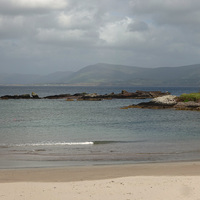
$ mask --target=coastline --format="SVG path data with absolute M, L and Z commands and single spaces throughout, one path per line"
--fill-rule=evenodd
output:
M 36 199 L 41 200 L 46 199 L 53 200 L 55 199 L 86 200 L 90 199 L 95 200 L 105 199 L 114 200 L 145 199 L 152 200 L 157 199 L 164 200 L 185 199 L 189 200 L 198 199 L 200 195 L 200 162 L 193 162 L 164 163 L 142 164 L 121 165 L 113 166 L 71 167 L 61 168 L 44 168 L 0 170 L 0 198 L 3 200 L 18 200 L 25 199 L 34 200 Z
M 159 163 L 132 164 L 118 165 L 112 165 L 90 166 L 83 166 L 48 168 L 33 168 L 11 169 L 0 169 L 0 183 L 21 182 L 70 182 L 88 180 L 98 180 L 115 178 L 137 176 L 200 176 L 200 161 L 189 161 L 187 162 L 181 162 Z

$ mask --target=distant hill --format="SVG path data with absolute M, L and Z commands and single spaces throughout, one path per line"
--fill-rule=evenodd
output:
M 6 74 L 0 74 L 0 84 L 61 84 L 74 85 L 97 86 L 200 86 L 200 64 L 184 66 L 176 67 L 145 68 L 120 65 L 116 65 L 101 63 L 93 65 L 87 66 L 76 72 L 56 72 L 45 76 L 37 75 Z
M 118 85 L 129 84 L 129 81 L 139 73 L 143 74 L 141 73 L 146 69 L 144 68 L 127 66 L 119 65 L 113 65 L 109 64 L 99 63 L 100 64 L 91 65 L 84 68 L 74 73 L 67 79 L 65 83 L 72 84 L 77 84 L 82 85 L 80 84 L 106 85 Z
M 74 73 L 65 80 L 65 83 L 69 84 L 82 85 L 101 85 L 110 86 L 108 85 L 115 86 L 124 86 L 122 85 L 129 86 L 200 86 L 200 64 L 177 67 L 168 67 L 152 68 L 130 67 L 132 66 L 114 65 L 102 63 L 88 66 Z

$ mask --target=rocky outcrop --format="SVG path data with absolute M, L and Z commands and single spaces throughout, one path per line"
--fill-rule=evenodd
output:
M 177 110 L 193 110 L 200 111 L 200 103 L 198 102 L 191 101 L 187 102 L 179 102 L 173 107 Z
M 14 95 L 9 95 L 1 96 L 0 99 L 5 99 L 3 100 L 10 99 L 40 99 L 40 98 L 36 93 L 32 92 L 30 96 L 30 94 Z
M 153 91 L 143 91 L 137 90 L 136 93 L 137 96 L 143 98 L 154 98 L 163 96 L 167 95 L 171 95 L 170 94 L 169 92 Z
M 72 95 L 70 94 L 63 94 L 48 96 L 44 97 L 44 99 L 66 99 L 64 98 L 71 99 L 77 99 L 85 96 L 88 95 L 88 94 L 84 92 L 85 93 L 76 93 Z
M 103 99 L 102 98 L 90 97 L 85 97 L 83 98 L 78 98 L 77 101 L 102 101 Z
M 71 97 L 71 95 L 69 94 L 61 94 L 57 95 L 53 95 L 44 97 L 44 99 L 61 99 Z
M 9 95 L 1 96 L 0 98 L 3 99 L 31 99 L 31 98 L 30 94 L 24 94 L 20 95 Z
M 153 91 L 141 91 L 137 90 L 137 91 L 133 93 L 125 91 L 127 90 L 122 90 L 121 93 L 117 94 L 114 93 L 102 95 L 97 95 L 96 93 L 88 95 L 83 96 L 78 99 L 79 100 L 92 100 L 115 99 L 142 99 L 153 98 L 162 96 L 170 94 L 169 92 Z
M 106 99 L 108 100 L 113 99 L 140 99 L 153 98 L 162 96 L 170 94 L 168 93 L 170 92 L 152 91 L 142 91 L 138 90 L 135 92 L 129 92 L 125 90 L 122 90 L 121 93 L 117 94 L 116 94 L 113 92 L 109 94 L 101 95 L 100 95 L 96 93 L 89 94 L 85 93 L 77 93 L 72 95 L 70 94 L 64 94 L 54 95 L 43 97 L 43 99 L 76 99 L 80 101 L 85 101 L 83 100 L 92 101 L 100 101 Z M 31 95 L 27 94 L 21 95 L 13 95 L 15 96 L 8 95 L 0 97 L 2 99 L 40 99 L 40 97 L 34 92 L 33 91 Z
M 200 103 L 198 102 L 191 101 L 187 102 L 179 102 L 179 98 L 173 95 L 165 95 L 167 96 L 159 97 L 155 98 L 148 102 L 144 102 L 134 105 L 134 104 L 129 106 L 123 107 L 121 108 L 123 109 L 134 108 L 151 109 L 170 109 L 181 110 L 185 110 L 200 111 Z
M 151 109 L 166 109 L 173 108 L 174 105 L 170 105 L 157 103 L 151 101 L 149 102 L 143 102 L 135 105 L 135 104 L 128 106 L 122 107 L 121 109 L 136 108 Z

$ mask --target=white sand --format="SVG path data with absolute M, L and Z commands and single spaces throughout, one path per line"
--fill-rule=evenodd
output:
M 74 182 L 36 182 L 4 183 L 0 183 L 0 199 L 3 200 L 90 200 L 88 199 L 97 200 L 138 200 L 142 199 L 147 200 L 200 200 L 200 176 L 157 176 L 159 177 L 151 176 L 139 176 L 135 177 L 116 178 L 105 180 L 80 181 Z

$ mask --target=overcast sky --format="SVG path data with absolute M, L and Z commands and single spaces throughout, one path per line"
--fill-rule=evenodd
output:
M 200 63 L 200 0 L 0 0 L 0 73 L 10 72 L 47 74 L 58 71 L 76 71 L 85 66 L 101 62 L 106 63 L 146 67 L 178 66 L 192 64 Z

